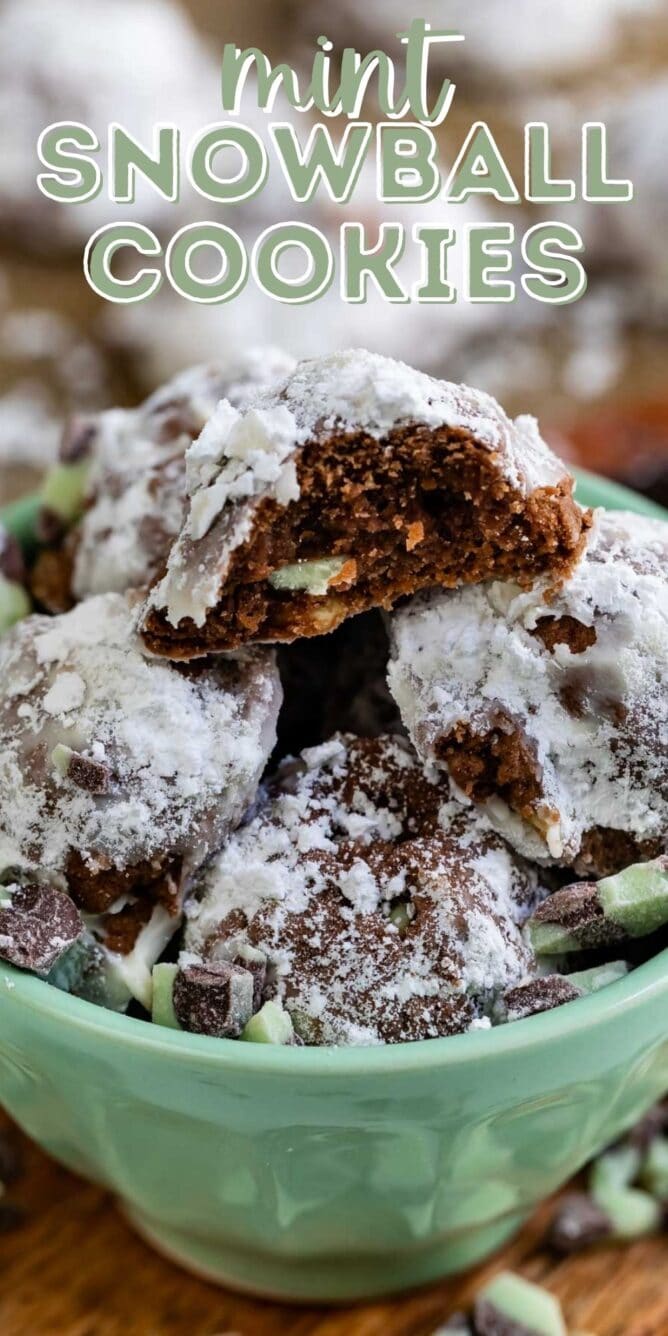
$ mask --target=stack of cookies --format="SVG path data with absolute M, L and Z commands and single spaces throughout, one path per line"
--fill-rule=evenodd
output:
M 46 483 L 32 590 L 40 613 L 17 621 L 0 641 L 0 956 L 84 997 L 118 1009 L 141 1007 L 159 1022 L 221 1037 L 312 1044 L 378 1044 L 443 1036 L 527 1016 L 610 983 L 657 946 L 668 915 L 668 668 L 668 523 L 581 509 L 568 471 L 543 442 L 533 418 L 510 419 L 491 397 L 359 349 L 297 364 L 271 349 L 241 356 L 235 376 L 196 367 L 133 411 L 111 411 L 69 429 L 60 463 Z

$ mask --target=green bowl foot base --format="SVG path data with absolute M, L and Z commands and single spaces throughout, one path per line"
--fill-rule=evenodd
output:
M 169 1260 L 210 1282 L 260 1298 L 289 1303 L 346 1303 L 374 1299 L 418 1287 L 470 1268 L 501 1247 L 523 1224 L 526 1217 L 514 1215 L 488 1225 L 467 1231 L 465 1235 L 427 1248 L 394 1255 L 295 1259 L 278 1255 L 270 1256 L 234 1248 L 165 1226 L 148 1218 L 122 1201 L 119 1208 L 144 1240 Z

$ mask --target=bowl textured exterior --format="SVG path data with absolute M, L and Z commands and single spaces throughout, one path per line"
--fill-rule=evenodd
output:
M 264 1296 L 311 1301 L 346 1301 L 407 1288 L 468 1267 L 499 1246 L 543 1199 L 635 1121 L 668 1087 L 668 956 L 667 951 L 595 996 L 493 1031 L 377 1049 L 284 1049 L 223 1041 L 166 1030 L 94 1007 L 8 966 L 0 967 L 0 1100 L 25 1131 L 65 1165 L 113 1190 L 136 1227 L 164 1253 L 208 1277 Z M 583 480 L 581 498 L 658 514 L 658 509 L 597 480 Z

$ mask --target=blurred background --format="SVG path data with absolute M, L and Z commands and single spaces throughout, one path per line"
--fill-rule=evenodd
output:
M 279 343 L 298 355 L 363 344 L 453 380 L 464 380 L 493 392 L 510 412 L 534 412 L 552 441 L 572 459 L 627 482 L 668 504 L 668 386 L 666 378 L 668 311 L 668 175 L 664 166 L 668 118 L 668 9 L 664 0 L 427 0 L 311 0 L 10 0 L 0 0 L 0 434 L 0 505 L 33 487 L 56 453 L 64 420 L 70 412 L 136 402 L 170 374 L 196 361 L 226 361 L 242 343 Z M 637 191 L 632 205 L 563 205 L 561 215 L 581 228 L 590 287 L 582 300 L 562 309 L 520 299 L 513 306 L 388 306 L 378 298 L 361 307 L 345 306 L 334 293 L 304 308 L 281 306 L 250 288 L 225 307 L 200 307 L 165 291 L 135 307 L 114 307 L 96 298 L 83 277 L 81 254 L 105 201 L 75 208 L 52 205 L 37 192 L 35 143 L 41 128 L 58 119 L 79 119 L 103 134 L 113 118 L 147 140 L 154 122 L 177 121 L 187 132 L 223 118 L 218 102 L 218 64 L 224 41 L 263 47 L 274 58 L 310 66 L 316 37 L 325 32 L 337 45 L 400 50 L 394 34 L 416 15 L 466 32 L 468 40 L 434 62 L 434 74 L 451 74 L 457 84 L 455 104 L 439 134 L 444 165 L 451 163 L 472 121 L 486 119 L 520 181 L 524 122 L 545 119 L 553 129 L 558 173 L 579 172 L 580 126 L 589 119 L 608 123 L 612 175 L 633 178 Z M 301 212 L 332 236 L 344 217 L 361 217 L 371 228 L 383 218 L 462 225 L 494 214 L 490 204 L 381 206 L 375 201 L 371 171 L 347 209 L 316 201 Z M 296 214 L 284 185 L 271 176 L 261 196 L 227 212 L 226 220 L 250 241 L 268 225 Z M 187 220 L 222 216 L 219 207 L 185 193 L 178 206 L 148 197 L 141 218 L 166 240 Z M 535 204 L 502 211 L 521 231 L 555 212 Z

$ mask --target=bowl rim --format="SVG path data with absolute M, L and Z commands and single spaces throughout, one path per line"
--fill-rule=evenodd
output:
M 668 994 L 668 947 L 621 979 L 591 994 L 543 1013 L 503 1025 L 437 1038 L 375 1046 L 347 1046 L 297 1047 L 243 1042 L 167 1028 L 110 1010 L 57 989 L 46 980 L 0 963 L 0 996 L 9 992 L 27 1011 L 104 1042 L 125 1049 L 167 1060 L 182 1059 L 195 1065 L 230 1070 L 300 1076 L 352 1077 L 373 1074 L 389 1075 L 478 1063 L 487 1059 L 503 1059 L 567 1039 L 620 1016 L 627 1017 L 630 1010 Z
M 116 1012 L 61 991 L 40 978 L 0 961 L 0 996 L 8 991 L 32 1012 L 113 1043 L 123 1048 L 221 1069 L 303 1076 L 349 1077 L 377 1073 L 393 1074 L 502 1058 L 564 1039 L 629 1011 L 668 990 L 668 947 L 621 979 L 594 993 L 543 1013 L 507 1024 L 438 1038 L 376 1046 L 348 1046 L 296 1047 L 244 1042 L 174 1030 Z M 668 519 L 668 511 L 621 485 L 582 469 L 572 470 L 591 498 L 585 504 L 631 510 L 651 517 Z M 35 497 L 29 497 L 0 512 L 20 529 L 34 518 Z

